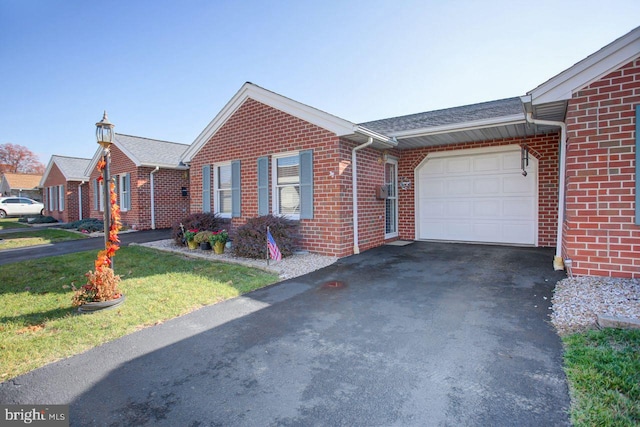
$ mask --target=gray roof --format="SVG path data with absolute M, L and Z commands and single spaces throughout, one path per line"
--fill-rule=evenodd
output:
M 91 161 L 91 159 L 78 158 L 53 155 L 52 160 L 61 171 L 67 180 L 76 181 L 87 180 L 89 177 L 85 175 L 85 171 Z
M 392 136 L 394 133 L 440 126 L 471 122 L 515 115 L 519 114 L 524 115 L 522 103 L 519 97 L 504 99 L 463 106 L 408 115 L 362 123 L 360 125 L 366 128 L 383 134 Z
M 163 141 L 140 137 L 118 134 L 114 134 L 115 142 L 119 148 L 135 162 L 137 166 L 152 166 L 175 167 L 179 166 L 181 157 L 184 152 L 189 146 L 185 144 Z

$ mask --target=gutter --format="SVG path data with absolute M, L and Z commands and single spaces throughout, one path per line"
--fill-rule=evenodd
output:
M 150 173 L 150 193 L 151 215 L 151 229 L 156 229 L 155 220 L 155 196 L 154 198 L 155 189 L 154 174 L 159 171 L 159 166 L 155 166 L 157 167 Z
M 534 119 L 532 111 L 525 114 L 528 123 L 539 125 L 557 126 L 561 128 L 560 145 L 559 185 L 558 200 L 558 218 L 557 233 L 556 252 L 553 263 L 554 270 L 564 270 L 564 262 L 562 258 L 562 250 L 563 230 L 564 218 L 565 196 L 566 155 L 566 141 L 567 137 L 566 126 L 565 122 Z
M 352 168 L 353 208 L 353 242 L 354 244 L 353 248 L 354 254 L 360 254 L 359 245 L 358 222 L 358 202 L 357 179 L 357 151 L 358 151 L 372 145 L 374 140 L 372 136 L 369 136 L 367 142 L 353 148 L 352 151 Z

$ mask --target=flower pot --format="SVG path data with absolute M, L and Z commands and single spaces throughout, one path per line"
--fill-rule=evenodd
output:
M 198 244 L 193 240 L 188 240 L 187 243 L 189 249 L 194 250 L 198 248 Z
M 117 307 L 122 304 L 125 300 L 125 295 L 121 294 L 119 298 L 107 301 L 93 302 L 88 302 L 83 304 L 78 308 L 78 312 L 86 314 L 104 310 L 111 309 Z
M 223 254 L 225 249 L 225 242 L 216 241 L 214 245 L 214 252 L 217 254 Z
M 207 241 L 205 242 L 200 243 L 200 249 L 204 251 L 208 251 L 212 249 L 211 244 Z

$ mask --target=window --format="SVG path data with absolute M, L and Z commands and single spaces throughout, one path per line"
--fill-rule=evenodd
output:
M 118 196 L 119 203 L 121 211 L 125 212 L 131 209 L 131 195 L 130 174 L 117 175 L 115 180 L 116 184 L 116 192 Z
M 52 212 L 58 210 L 58 200 L 60 192 L 59 191 L 59 187 L 55 186 L 53 187 L 48 187 L 48 210 Z
M 273 205 L 272 210 L 275 215 L 284 215 L 292 219 L 313 219 L 313 150 L 306 150 L 295 153 L 289 153 L 273 156 L 272 163 L 272 191 Z M 260 170 L 261 163 L 259 158 L 258 169 L 259 176 L 258 189 L 260 194 L 261 187 Z
M 273 176 L 274 188 L 274 214 L 279 215 L 284 215 L 294 219 L 298 219 L 300 215 L 300 161 L 298 153 L 293 154 L 288 154 L 274 158 Z
M 231 163 L 222 164 L 215 167 L 214 184 L 215 198 L 214 200 L 215 212 L 226 218 L 230 218 L 232 215 L 232 170 Z

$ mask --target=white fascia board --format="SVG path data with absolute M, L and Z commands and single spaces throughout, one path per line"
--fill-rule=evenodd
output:
M 44 173 L 38 185 L 39 188 L 44 188 L 44 184 L 51 170 L 54 163 L 54 157 L 56 156 L 51 156 L 51 157 L 46 168 Z M 64 176 L 64 171 L 63 174 Z M 65 178 L 66 180 L 66 175 Z
M 640 27 L 637 28 L 623 36 L 537 87 L 527 93 L 532 96 L 533 105 L 571 99 L 573 94 L 625 64 L 640 56 Z
M 157 163 L 153 164 L 147 163 L 142 163 L 138 166 L 141 167 L 146 167 L 155 168 L 157 167 L 161 169 L 168 169 L 183 170 L 187 170 L 188 168 L 186 165 L 172 164 Z
M 90 178 L 91 174 L 96 167 L 98 162 L 102 156 L 102 148 L 98 148 L 95 153 L 91 160 L 91 161 L 85 170 L 85 175 Z
M 353 132 L 355 134 L 360 134 L 368 137 L 372 137 L 375 140 L 389 146 L 389 148 L 393 148 L 397 146 L 397 141 L 393 138 L 387 136 L 358 125 L 354 125 Z
M 250 98 L 308 122 L 334 133 L 338 136 L 352 135 L 355 124 L 317 109 L 298 102 L 250 83 L 246 82 L 241 88 L 205 128 L 185 152 L 180 160 L 188 164 L 192 159 L 207 142 L 224 124 L 246 100 Z
M 458 123 L 411 130 L 392 133 L 390 133 L 390 136 L 400 139 L 425 136 L 448 133 L 467 131 L 485 128 L 497 127 L 507 125 L 521 124 L 526 122 L 526 120 L 524 114 L 519 114 L 467 122 Z
M 113 145 L 117 146 L 135 165 L 136 167 L 140 167 L 142 165 L 140 160 L 133 155 L 122 143 L 118 141 L 117 136 L 118 136 L 116 133 L 113 143 Z

